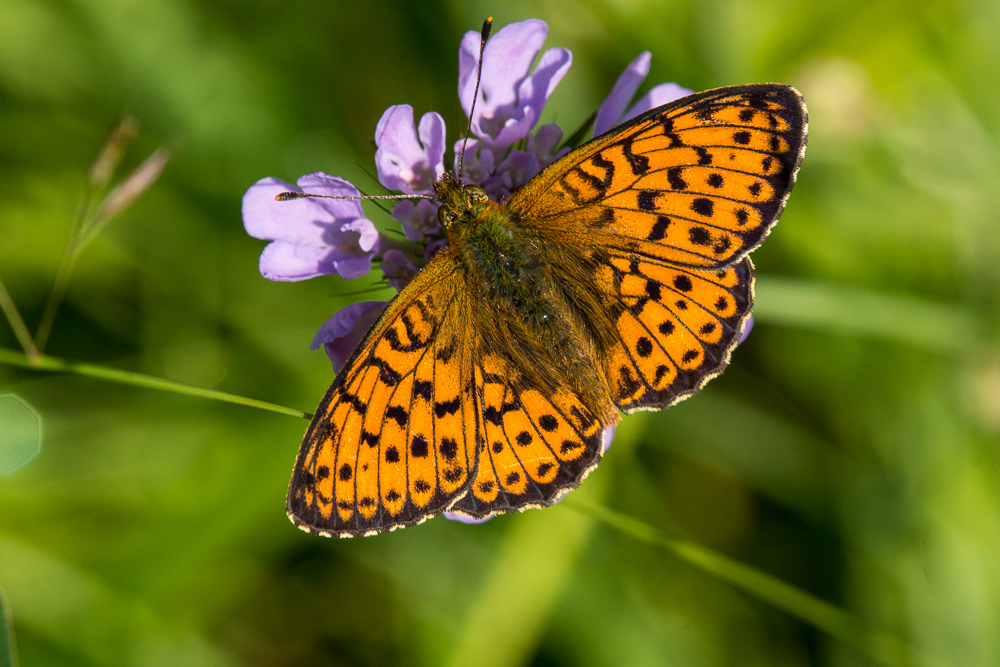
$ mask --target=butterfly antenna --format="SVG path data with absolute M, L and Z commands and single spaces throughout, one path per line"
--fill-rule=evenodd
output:
M 276 201 L 288 201 L 303 198 L 323 198 L 347 200 L 388 200 L 409 199 L 418 198 L 436 200 L 437 198 L 431 195 L 411 194 L 370 196 L 366 195 L 352 196 L 339 196 L 289 191 L 278 194 L 275 198 Z
M 478 91 L 480 86 L 483 62 L 483 57 L 485 46 L 491 30 L 493 18 L 489 16 L 484 22 L 481 31 L 481 41 L 477 73 L 475 90 L 469 115 L 469 119 L 459 158 L 459 167 L 457 177 L 458 183 L 461 185 L 465 151 L 471 129 L 472 120 L 476 102 L 478 98 Z

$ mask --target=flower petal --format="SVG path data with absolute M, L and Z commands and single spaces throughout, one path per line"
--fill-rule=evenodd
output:
M 492 519 L 493 516 L 482 517 L 482 518 L 470 516 L 462 513 L 450 511 L 446 511 L 442 513 L 446 519 L 471 525 L 484 523 Z
M 298 281 L 329 274 L 337 273 L 336 260 L 331 256 L 334 254 L 332 248 L 290 243 L 283 241 L 274 241 L 265 247 L 261 255 L 259 265 L 261 274 L 267 279 L 277 281 Z
M 608 426 L 603 433 L 603 452 L 607 452 L 611 445 L 614 438 L 615 432 L 615 426 Z
M 342 178 L 330 176 L 322 172 L 313 172 L 297 179 L 297 186 L 303 191 L 318 194 L 334 196 L 360 197 L 360 192 L 353 184 Z M 325 209 L 337 220 L 350 220 L 364 217 L 360 201 L 355 200 L 308 199 Z
M 379 234 L 373 223 L 364 217 L 343 224 L 338 227 L 332 225 L 323 238 L 329 241 L 329 245 L 338 249 L 341 253 L 355 255 L 367 253 L 374 253 L 377 249 Z
M 410 200 L 403 200 L 396 204 L 391 213 L 392 217 L 399 222 L 407 239 L 412 242 L 417 242 L 426 237 L 432 237 L 438 234 L 441 230 L 437 215 L 438 205 L 430 200 L 422 199 L 415 203 Z
M 378 147 L 375 158 L 380 183 L 387 188 L 410 194 L 430 192 L 433 184 L 444 172 L 443 162 L 445 129 L 444 121 L 438 113 L 430 112 L 421 118 L 419 135 L 427 144 L 422 146 L 418 138 L 418 131 L 414 123 L 413 110 L 410 105 L 394 105 L 385 111 L 380 119 L 376 130 L 375 139 Z
M 563 131 L 556 123 L 551 123 L 540 126 L 536 132 L 528 137 L 527 149 L 534 154 L 542 166 L 546 166 L 552 161 L 553 155 L 557 147 L 563 136 Z
M 397 249 L 389 249 L 384 255 L 380 267 L 388 283 L 399 292 L 407 283 L 409 283 L 417 273 L 417 268 L 413 262 L 401 251 Z
M 495 165 L 493 152 L 488 148 L 480 148 L 480 143 L 478 139 L 470 138 L 466 144 L 464 162 L 461 166 L 462 170 L 461 179 L 462 184 L 481 184 L 493 173 Z M 454 171 L 458 172 L 460 167 L 458 156 L 462 153 L 463 140 L 458 140 L 454 146 L 455 159 L 454 164 Z
M 533 73 L 522 81 L 518 88 L 518 108 L 509 110 L 499 107 L 496 112 L 498 120 L 506 115 L 502 128 L 492 141 L 494 148 L 510 146 L 526 137 L 539 120 L 550 95 L 572 65 L 572 53 L 566 48 L 551 48 L 543 54 Z
M 487 179 L 483 186 L 487 193 L 495 200 L 501 200 L 515 190 L 521 187 L 541 171 L 541 164 L 534 153 L 513 149 L 499 166 L 493 176 Z
M 600 106 L 595 119 L 593 135 L 597 136 L 602 134 L 619 123 L 619 119 L 623 116 L 639 87 L 648 74 L 652 55 L 649 51 L 643 51 L 631 62 L 617 79 L 610 93 Z
M 322 344 L 332 363 L 334 372 L 339 372 L 387 305 L 386 301 L 365 301 L 352 304 L 338 311 L 322 325 L 313 340 L 310 349 L 316 349 Z
M 693 94 L 692 90 L 683 87 L 675 83 L 665 83 L 657 86 L 650 90 L 631 107 L 626 113 L 620 122 L 624 122 L 655 108 L 669 103 L 686 96 Z
M 497 154 L 526 137 L 537 122 L 549 96 L 571 65 L 573 55 L 566 49 L 550 49 L 542 55 L 533 73 L 529 76 L 531 64 L 547 36 L 547 26 L 543 21 L 532 19 L 504 26 L 486 45 L 483 57 L 482 79 L 472 118 L 472 131 Z M 464 110 L 469 116 L 476 83 L 476 71 L 479 55 L 479 33 L 469 32 L 463 39 L 460 51 L 459 97 Z
M 508 24 L 501 29 L 487 42 L 483 57 L 483 69 L 479 95 L 476 101 L 477 117 L 484 112 L 490 112 L 498 106 L 513 104 L 517 98 L 516 87 L 527 75 L 532 62 L 547 37 L 547 23 L 538 19 L 529 19 L 525 21 Z M 468 31 L 460 44 L 459 63 L 459 99 L 465 114 L 469 116 L 476 83 L 481 37 L 478 31 Z
M 242 201 L 242 215 L 246 232 L 256 238 L 267 240 L 280 240 L 292 243 L 303 243 L 321 246 L 324 227 L 332 220 L 329 212 L 312 199 L 300 199 L 283 202 L 276 201 L 275 197 L 282 192 L 291 191 L 301 191 L 301 189 L 276 178 L 264 178 L 250 187 L 245 194 Z
M 754 319 L 752 315 L 745 320 L 737 344 L 738 345 L 742 344 L 747 338 L 753 328 L 754 324 Z
M 431 186 L 444 175 L 444 157 L 446 146 L 446 126 L 443 118 L 437 112 L 428 112 L 423 115 L 418 126 L 418 134 L 420 141 L 424 147 L 424 151 L 429 164 L 433 171 L 434 175 Z

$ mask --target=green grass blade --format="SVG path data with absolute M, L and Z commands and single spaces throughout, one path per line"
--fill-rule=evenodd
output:
M 577 509 L 603 523 L 642 542 L 669 550 L 682 560 L 790 614 L 864 653 L 881 664 L 897 667 L 907 667 L 911 665 L 942 667 L 942 663 L 921 653 L 898 638 L 888 634 L 867 629 L 862 620 L 843 610 L 779 579 L 689 541 L 667 537 L 654 527 L 628 516 L 598 505 L 572 498 L 566 501 L 566 505 Z
M 36 360 L 31 360 L 25 355 L 12 350 L 0 348 L 0 363 L 8 364 L 41 371 L 62 372 L 97 378 L 113 382 L 227 402 L 309 419 L 312 415 L 299 410 L 259 400 L 142 374 L 89 363 L 62 359 L 45 355 Z

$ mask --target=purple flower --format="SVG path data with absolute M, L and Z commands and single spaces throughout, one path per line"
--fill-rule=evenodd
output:
M 439 238 L 429 242 L 424 254 L 424 262 L 426 263 L 430 261 L 434 254 L 448 246 L 448 238 Z
M 454 173 L 458 173 L 461 165 L 462 184 L 474 183 L 481 185 L 494 176 L 495 168 L 495 162 L 493 151 L 485 146 L 481 148 L 478 140 L 470 137 L 467 141 L 463 139 L 457 140 L 454 145 L 455 160 L 454 165 Z M 460 166 L 459 156 L 462 152 L 463 145 L 465 147 L 464 160 Z
M 741 330 L 737 344 L 738 345 L 742 344 L 747 338 L 753 328 L 754 324 L 754 319 L 752 315 L 745 320 L 742 330 Z
M 341 370 L 348 359 L 387 305 L 387 301 L 364 301 L 352 304 L 338 311 L 322 325 L 313 340 L 310 349 L 314 350 L 322 346 L 330 359 L 335 373 Z
M 382 260 L 381 269 L 388 283 L 398 291 L 414 277 L 418 270 L 415 264 L 401 250 L 395 249 L 391 249 L 385 252 Z
M 666 83 L 656 86 L 628 109 L 628 106 L 649 71 L 651 55 L 647 50 L 638 55 L 619 77 L 608 96 L 599 108 L 594 125 L 594 136 L 600 135 L 617 125 L 652 109 L 693 93 L 675 83 Z
M 477 139 L 470 139 L 466 145 L 465 160 L 463 166 L 463 183 L 474 183 L 482 186 L 491 198 L 502 201 L 514 191 L 522 186 L 557 158 L 569 151 L 569 146 L 557 151 L 557 146 L 563 135 L 563 130 L 553 123 L 541 126 L 535 133 L 527 135 L 526 150 L 510 149 L 499 166 L 494 167 L 495 160 L 493 151 L 488 148 L 481 148 Z M 454 167 L 457 173 L 459 166 L 458 156 L 464 142 L 460 140 L 455 143 L 456 158 Z
M 603 452 L 606 453 L 610 447 L 612 443 L 615 433 L 615 426 L 610 426 L 603 432 Z
M 570 151 L 570 146 L 557 151 L 558 144 L 563 139 L 563 130 L 554 122 L 540 127 L 535 134 L 529 136 L 527 142 L 527 150 L 537 158 L 541 164 L 546 165 Z
M 444 511 L 443 516 L 447 519 L 467 524 L 479 524 L 484 523 L 492 519 L 494 516 L 478 517 L 474 517 L 463 513 L 450 511 Z
M 539 119 L 543 108 L 552 92 L 571 66 L 573 54 L 566 48 L 552 48 L 542 54 L 532 73 L 531 66 L 547 36 L 547 25 L 539 19 L 530 19 L 522 22 L 510 24 L 498 31 L 487 43 L 484 51 L 481 83 L 472 118 L 472 132 L 481 140 L 481 145 L 497 153 L 526 138 Z M 462 39 L 459 55 L 459 98 L 467 116 L 471 111 L 479 62 L 480 32 L 470 31 Z
M 370 272 L 372 258 L 378 253 L 379 235 L 372 222 L 364 217 L 359 201 L 304 198 L 285 202 L 274 201 L 277 194 L 287 191 L 304 191 L 333 195 L 359 195 L 357 189 L 345 180 L 317 172 L 301 177 L 296 187 L 273 177 L 262 179 L 249 188 L 243 198 L 242 211 L 245 228 L 252 237 L 273 241 L 264 250 L 260 259 L 260 272 L 268 279 L 280 281 L 294 281 L 335 273 L 350 280 Z
M 422 115 L 419 127 L 415 127 L 412 106 L 403 104 L 393 106 L 386 110 L 379 121 L 375 135 L 375 140 L 378 147 L 375 157 L 380 183 L 388 189 L 401 191 L 406 194 L 431 193 L 433 184 L 444 174 L 445 122 L 439 114 L 432 112 Z
M 426 199 L 420 199 L 416 204 L 411 200 L 401 200 L 393 209 L 391 214 L 394 220 L 399 221 L 407 239 L 412 242 L 417 242 L 426 237 L 436 237 L 441 231 L 437 215 L 438 204 Z

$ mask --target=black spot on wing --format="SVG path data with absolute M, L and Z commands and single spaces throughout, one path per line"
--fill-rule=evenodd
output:
M 710 199 L 701 197 L 703 198 L 695 198 L 691 203 L 691 210 L 706 217 L 712 217 L 714 212 L 714 202 Z
M 638 192 L 638 208 L 643 211 L 650 212 L 655 212 L 657 209 L 656 199 L 661 192 L 656 190 L 642 190 Z
M 442 439 L 439 450 L 446 461 L 451 461 L 456 458 L 458 450 L 458 443 L 452 438 L 446 437 Z
M 454 414 L 458 411 L 461 405 L 461 400 L 459 396 L 451 400 L 440 402 L 436 402 L 434 406 L 434 412 L 437 417 L 440 418 L 444 417 L 445 415 Z
M 429 444 L 425 436 L 417 434 L 413 436 L 411 443 L 411 453 L 414 458 L 424 458 L 428 455 L 429 449 Z
M 672 189 L 677 190 L 686 190 L 688 186 L 687 182 L 682 177 L 682 167 L 672 167 L 667 172 L 668 181 Z
M 392 419 L 402 428 L 405 428 L 408 418 L 408 412 L 401 406 L 391 406 L 387 409 L 385 414 L 387 418 Z

